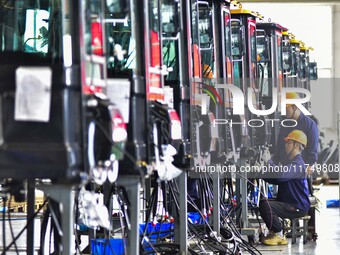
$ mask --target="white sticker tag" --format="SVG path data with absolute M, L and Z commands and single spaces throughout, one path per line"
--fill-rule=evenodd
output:
M 128 123 L 129 121 L 130 98 L 130 90 L 131 84 L 129 80 L 127 79 L 108 79 L 107 82 L 107 88 L 106 92 L 108 97 L 112 103 L 116 104 L 123 117 L 125 123 Z
M 48 122 L 50 117 L 51 96 L 52 74 L 52 70 L 48 67 L 19 67 L 16 71 L 16 81 L 15 104 L 15 114 L 14 119 L 17 121 L 27 121 Z

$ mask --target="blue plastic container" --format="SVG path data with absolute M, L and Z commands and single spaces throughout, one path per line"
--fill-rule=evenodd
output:
M 164 237 L 170 235 L 174 228 L 174 224 L 172 223 L 157 223 L 154 227 L 152 223 L 148 223 L 147 225 L 147 229 L 146 236 L 148 236 L 149 239 L 156 239 L 159 237 Z M 141 236 L 144 232 L 145 228 L 145 224 L 140 224 L 139 231 L 139 232 Z
M 88 227 L 86 225 L 82 224 L 78 224 L 77 226 L 77 230 L 80 231 L 84 231 L 82 232 L 88 231 Z
M 195 224 L 204 224 L 205 222 L 206 221 L 202 218 L 200 213 L 196 212 L 189 212 L 188 215 L 188 219 L 191 220 L 192 223 Z M 208 221 L 208 218 L 207 219 Z
M 99 239 L 91 240 L 91 254 L 94 255 L 123 255 L 125 254 L 124 249 L 124 243 L 127 240 L 118 238 L 114 239 L 107 239 L 101 238 Z
M 339 206 L 339 199 L 335 199 L 331 200 L 327 200 L 326 203 L 326 207 L 329 208 L 338 208 Z

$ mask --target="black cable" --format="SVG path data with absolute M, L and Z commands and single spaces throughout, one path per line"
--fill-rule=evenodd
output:
M 129 203 L 126 192 L 123 192 L 126 190 L 122 187 L 115 187 L 115 190 L 117 194 L 117 199 L 121 209 L 122 209 L 122 213 L 119 213 L 119 216 L 121 227 L 124 232 L 122 231 L 122 235 L 123 237 L 127 237 L 127 231 L 126 231 L 128 228 L 128 219 L 129 217 L 125 209 L 126 207 Z M 125 243 L 124 244 L 125 246 Z
M 4 250 L 2 254 L 3 255 L 7 254 L 6 253 L 10 248 L 17 240 L 23 233 L 32 222 L 45 205 L 47 203 L 48 199 L 49 198 L 47 198 L 34 214 L 28 219 L 26 224 L 25 226 L 17 235 L 12 241 L 6 248 L 4 246 Z
M 148 203 L 148 208 L 146 212 L 146 218 L 145 227 L 142 236 L 140 240 L 141 241 L 141 245 L 143 248 L 143 240 L 145 240 L 144 237 L 148 235 L 148 239 L 151 235 L 151 230 L 149 234 L 148 231 L 148 225 L 150 221 L 151 216 L 154 205 L 155 202 L 157 189 L 155 188 L 154 188 L 152 193 L 150 197 L 150 203 Z
M 152 222 L 152 224 L 155 217 L 156 217 L 157 211 L 158 200 L 159 198 L 158 194 L 159 192 L 158 193 L 159 184 L 157 181 L 156 184 L 154 188 L 155 194 L 155 198 L 154 203 L 152 207 L 153 210 L 152 211 L 153 217 Z
M 40 239 L 40 250 L 39 254 L 42 255 L 44 255 L 45 237 L 47 229 L 48 222 L 49 218 L 49 208 L 47 207 L 42 216 L 41 224 Z
M 224 246 L 224 244 L 222 244 L 215 239 L 211 237 L 210 236 L 208 231 L 206 234 L 206 236 L 202 237 L 203 234 L 199 234 L 196 230 L 195 232 L 196 236 L 198 236 L 205 244 L 207 246 L 211 249 L 219 250 L 224 253 L 226 248 L 229 252 L 232 252 L 229 248 Z M 214 245 L 210 243 L 206 243 L 209 241 L 214 243 L 218 242 L 218 246 L 220 246 L 224 248 L 225 249 L 220 249 L 218 248 Z M 209 226 L 210 230 L 211 232 L 212 230 Z M 232 254 L 234 253 L 229 253 Z M 192 229 L 191 230 L 192 232 Z
M 12 199 L 13 197 L 13 195 L 10 195 L 10 196 L 8 204 L 8 218 L 9 226 L 11 234 L 12 240 L 15 238 L 12 224 L 11 219 L 11 214 L 10 212 Z M 19 255 L 18 247 L 17 246 L 16 242 L 14 242 L 15 252 Z M 5 237 L 5 234 L 4 235 Z
M 242 247 L 248 249 L 246 250 L 252 253 L 250 254 L 261 254 L 260 251 L 258 251 L 255 247 L 251 246 L 248 242 L 243 239 L 240 233 L 234 224 L 232 220 L 229 220 L 229 224 L 228 224 L 231 229 L 232 229 L 234 234 L 243 242 L 241 243 L 238 242 Z M 258 253 L 253 252 L 252 249 L 256 249 L 254 250 Z
M 178 195 L 179 193 L 174 189 L 178 188 L 175 182 L 171 182 L 170 184 L 169 182 L 169 192 L 172 197 L 173 197 L 175 205 L 176 205 L 178 209 L 178 213 L 179 213 L 178 200 Z M 188 203 L 192 203 L 194 208 L 196 207 L 196 208 L 200 214 L 202 218 L 204 218 L 202 212 L 198 209 L 196 205 L 190 196 L 187 197 L 192 201 Z M 190 226 L 193 224 L 189 223 L 189 231 L 193 232 L 193 231 Z M 202 237 L 201 239 L 203 240 L 204 238 Z M 196 233 L 197 235 L 199 234 L 197 233 Z
M 244 240 L 239 232 L 235 226 L 234 231 L 235 233 L 241 241 L 240 246 L 247 250 L 252 254 L 257 254 L 252 250 L 256 249 L 254 250 L 259 253 L 259 252 L 255 247 L 251 246 L 248 242 Z M 225 210 L 223 205 L 223 201 L 221 197 L 220 199 L 222 212 Z M 210 177 L 210 179 L 206 181 L 208 182 L 211 187 L 212 185 L 212 181 Z M 233 225 L 232 220 L 233 219 L 229 219 L 229 223 L 230 221 Z M 247 181 L 251 184 L 252 184 L 249 180 Z M 210 189 L 212 188 L 208 186 L 208 189 Z M 234 208 L 232 207 L 231 207 L 232 209 Z M 229 197 L 230 199 L 230 196 Z
M 163 194 L 163 206 L 165 209 L 166 218 L 169 215 L 167 215 L 169 211 L 168 208 L 168 194 L 167 190 L 168 184 L 166 181 L 162 181 L 161 185 Z
M 165 254 L 164 252 L 168 252 L 166 254 L 178 254 L 180 247 L 180 245 L 175 243 L 161 243 L 157 244 L 154 244 L 155 251 L 161 254 Z M 198 253 L 193 250 L 189 248 L 188 249 L 188 254 L 194 255 L 198 255 L 200 253 Z M 146 254 L 154 254 L 154 251 L 147 251 L 143 253 Z M 168 249 L 161 249 L 163 248 L 170 248 Z
M 188 224 L 190 232 L 194 232 L 195 236 L 199 238 L 206 246 L 211 248 L 212 249 L 216 249 L 222 252 L 225 252 L 226 250 L 226 249 L 230 251 L 228 247 L 227 247 L 223 244 L 219 242 L 218 243 L 218 247 L 217 247 L 214 245 L 209 244 L 207 241 L 217 242 L 218 241 L 214 239 L 210 237 L 209 236 L 209 231 L 205 236 L 204 233 L 202 233 L 197 232 L 197 230 L 193 227 L 194 225 L 190 223 Z M 196 208 L 199 213 L 201 217 L 206 223 L 204 228 L 208 227 L 209 228 L 204 230 L 206 231 L 208 230 L 211 232 L 213 231 L 204 217 L 202 213 L 197 207 L 194 203 L 192 198 L 189 196 L 188 195 L 189 203 L 192 203 L 194 208 Z M 224 249 L 217 248 L 221 246 Z M 191 200 L 192 202 L 189 201 Z
M 196 225 L 190 223 L 188 226 L 191 232 L 194 232 L 195 236 L 201 240 L 208 249 L 212 250 L 214 249 L 221 252 L 225 254 L 226 250 L 227 251 L 231 252 L 230 248 L 228 247 L 224 244 L 220 242 L 219 242 L 215 239 L 211 238 L 208 232 L 207 233 L 205 228 L 204 230 L 204 226 Z M 215 246 L 215 243 L 218 243 L 218 246 Z M 221 249 L 222 246 L 225 249 Z
M 256 248 L 253 247 L 248 243 L 244 240 L 238 232 L 236 228 L 234 228 L 234 230 L 239 237 L 241 241 L 232 241 L 234 248 L 233 250 L 218 242 L 213 238 L 209 237 L 209 235 L 202 231 L 198 232 L 190 223 L 189 230 L 199 238 L 200 240 L 198 245 L 202 245 L 203 244 L 207 247 L 211 248 L 213 250 L 217 250 L 223 253 L 227 252 L 231 254 L 235 254 L 235 251 L 240 248 L 248 250 L 251 254 L 255 254 Z M 178 209 L 178 199 L 177 201 L 178 193 L 178 188 L 174 182 L 169 182 L 169 193 L 174 202 Z M 203 184 L 202 186 L 205 186 L 208 190 L 202 192 L 208 192 L 209 196 L 211 196 L 211 186 L 212 184 L 210 179 L 206 179 Z M 188 198 L 190 204 L 191 197 Z M 211 230 L 210 226 L 209 229 Z
M 54 253 L 58 254 L 60 252 L 61 248 L 61 239 L 60 235 L 62 235 L 62 231 L 59 222 L 54 222 L 56 221 L 60 221 L 60 214 L 55 212 L 55 209 L 51 207 L 56 206 L 58 209 L 58 203 L 53 201 L 52 199 L 48 198 L 49 203 L 45 211 L 44 212 L 42 221 L 41 225 L 40 250 L 40 255 L 44 255 L 45 253 L 45 241 L 47 228 L 51 215 L 51 220 L 49 232 L 48 246 L 49 254 L 51 254 L 52 248 L 52 235 L 54 238 Z

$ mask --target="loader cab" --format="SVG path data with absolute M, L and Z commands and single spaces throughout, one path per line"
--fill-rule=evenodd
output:
M 266 109 L 270 109 L 273 88 L 277 88 L 279 92 L 283 84 L 283 72 L 282 49 L 282 32 L 286 29 L 276 23 L 257 23 L 257 43 L 258 65 L 258 76 L 260 91 L 261 91 L 260 95 L 262 103 L 265 105 Z
M 162 57 L 163 65 L 167 68 L 164 80 L 165 101 L 170 106 L 175 109 L 178 114 L 181 121 L 182 139 L 178 153 L 175 157 L 175 164 L 187 169 L 190 165 L 191 149 L 191 138 L 190 134 L 191 130 L 190 116 L 190 96 L 191 78 L 193 73 L 191 59 L 188 59 L 189 52 L 191 52 L 192 46 L 189 44 L 191 28 L 189 26 L 181 28 L 181 22 L 190 22 L 185 19 L 190 12 L 187 8 L 180 9 L 179 1 L 170 0 L 172 1 L 162 1 L 161 7 L 162 11 Z
M 308 45 L 302 44 L 300 48 L 300 67 L 301 65 L 300 71 L 301 69 L 300 77 L 299 82 L 300 80 L 301 87 L 306 89 L 311 92 L 311 81 L 317 79 L 317 66 L 316 62 L 311 62 L 310 59 L 310 52 L 314 49 L 311 47 L 306 46 Z M 311 108 L 311 102 L 309 101 L 306 106 L 307 110 Z
M 283 81 L 284 87 L 292 87 L 292 82 L 290 81 L 291 77 L 292 68 L 293 62 L 293 53 L 292 48 L 290 42 L 290 34 L 287 30 L 282 32 L 282 52 L 283 72 Z
M 232 49 L 235 85 L 239 86 L 243 90 L 241 91 L 246 91 L 248 87 L 258 89 L 258 86 L 255 81 L 257 76 L 256 67 L 257 62 L 256 41 L 256 18 L 261 17 L 259 14 L 248 10 L 240 9 L 231 9 L 232 18 L 231 22 L 232 34 Z M 243 79 L 243 82 L 240 81 L 236 82 L 236 80 L 240 80 Z M 244 80 L 246 79 L 250 80 L 247 82 Z
M 252 103 L 256 109 L 259 109 L 259 88 L 256 80 L 257 78 L 257 62 L 256 39 L 256 18 L 260 18 L 262 16 L 255 12 L 240 8 L 231 10 L 231 37 L 233 68 L 233 76 L 234 84 L 242 90 L 246 98 L 248 98 L 248 93 L 251 93 Z M 256 144 L 256 136 L 252 134 L 253 130 L 246 125 L 243 125 L 236 131 L 235 140 L 239 141 L 236 147 L 248 147 Z M 245 107 L 246 111 L 244 116 L 233 116 L 236 117 L 235 121 L 246 122 L 252 118 L 252 114 L 248 110 L 248 103 L 245 99 Z
M 282 87 L 284 82 L 283 79 L 283 37 L 282 33 L 287 30 L 279 24 L 271 22 L 259 22 L 257 25 L 257 43 L 258 65 L 258 79 L 260 90 L 260 100 L 262 109 L 270 109 L 273 104 L 273 96 L 278 94 Z M 276 138 L 279 131 L 279 123 L 275 123 L 269 127 L 264 131 L 268 133 L 263 140 L 265 144 L 270 144 L 275 145 Z M 280 117 L 279 111 L 276 111 L 267 117 L 270 119 L 279 119 Z
M 291 34 L 290 43 L 291 48 L 292 52 L 292 60 L 291 73 L 290 77 L 291 87 L 297 87 L 299 86 L 298 79 L 300 71 L 301 66 L 300 65 L 300 45 L 301 41 L 296 39 L 295 40 L 295 36 Z
M 299 75 L 300 87 L 304 88 L 310 91 L 309 72 L 309 48 L 305 43 L 301 42 L 300 47 L 300 70 Z
M 39 6 L 36 1 L 9 1 L 1 3 L 0 59 L 1 77 L 0 81 L 1 119 L 0 174 L 0 178 L 9 178 L 20 180 L 26 179 L 45 178 L 50 179 L 54 182 L 76 181 L 84 167 L 83 146 L 84 140 L 82 124 L 85 110 L 82 104 L 82 96 L 80 86 L 79 65 L 80 53 L 76 50 L 79 43 L 79 35 L 77 31 L 67 30 L 67 23 L 76 22 L 78 15 L 69 15 L 73 9 L 78 7 L 76 3 L 71 3 L 69 9 L 60 1 L 49 1 L 41 0 Z M 69 65 L 71 60 L 74 65 Z

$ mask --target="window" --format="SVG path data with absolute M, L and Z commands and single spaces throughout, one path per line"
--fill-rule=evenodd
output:
M 6 53 L 10 52 L 37 53 L 41 57 L 46 57 L 61 58 L 62 54 L 61 39 L 61 13 L 60 9 L 61 5 L 60 0 L 53 1 L 45 0 L 35 1 L 20 0 L 16 1 L 1 1 L 0 6 L 0 24 L 1 28 L 0 45 L 0 53 Z

